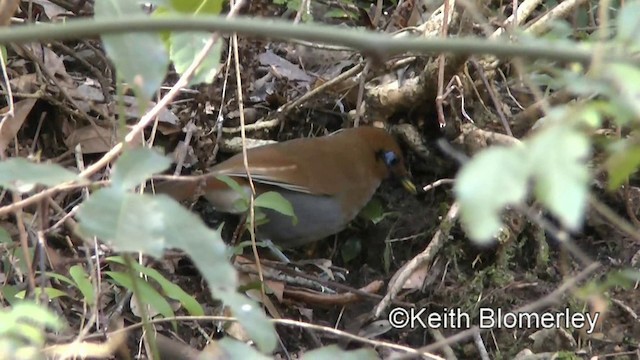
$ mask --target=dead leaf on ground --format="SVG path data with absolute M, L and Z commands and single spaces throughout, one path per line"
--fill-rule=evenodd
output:
M 282 302 L 283 300 L 285 285 L 285 283 L 280 281 L 265 280 L 265 282 L 266 286 L 270 289 L 278 301 Z
M 13 89 L 17 92 L 28 93 L 32 93 L 38 90 L 37 77 L 36 73 L 28 73 L 30 74 L 25 74 L 10 80 L 10 83 Z
M 263 297 L 260 289 L 251 288 L 246 291 L 246 293 L 251 299 L 264 304 L 268 311 L 270 315 L 274 318 L 281 318 L 282 316 L 279 311 L 275 305 L 267 295 L 267 297 Z M 249 286 L 254 283 L 259 282 L 259 277 L 254 274 L 239 273 L 239 282 L 240 286 Z M 284 287 L 284 284 L 281 285 Z
M 14 105 L 14 113 L 12 117 L 10 114 L 4 115 L 0 125 L 0 152 L 4 152 L 4 151 L 14 138 L 22 126 L 26 118 L 31 111 L 37 100 L 33 98 L 29 98 L 16 102 Z M 4 114 L 10 110 L 8 106 L 0 110 L 0 114 Z
M 44 12 L 49 19 L 54 19 L 58 17 L 60 15 L 69 13 L 67 10 L 62 7 L 58 5 L 54 4 L 47 0 L 32 0 L 32 2 L 37 4 L 41 6 Z
M 287 60 L 277 55 L 272 50 L 268 50 L 258 56 L 261 65 L 270 67 L 272 69 L 279 75 L 291 81 L 296 81 L 306 83 L 312 82 L 313 77 L 309 76 L 306 72 L 301 69 L 299 65 L 294 64 Z
M 422 287 L 431 267 L 429 264 L 424 264 L 418 268 L 414 271 L 403 285 L 401 289 L 407 289 L 418 290 Z
M 81 146 L 81 152 L 84 154 L 103 153 L 109 151 L 120 139 L 118 132 L 114 127 L 110 129 L 98 126 L 96 127 L 89 125 L 73 130 L 71 133 L 64 141 L 69 149 L 74 149 L 79 143 Z M 142 134 L 139 134 L 136 139 L 136 140 L 131 143 L 137 145 L 142 143 Z
M 126 108 L 125 113 L 128 118 L 135 119 L 139 118 L 143 113 L 139 108 L 139 102 L 135 97 L 131 96 L 124 96 L 123 98 Z M 177 124 L 179 120 L 177 116 L 167 109 L 165 108 L 159 112 L 158 117 L 158 121 L 173 124 Z M 143 111 L 147 111 L 151 108 L 157 104 L 151 100 Z
M 97 102 L 105 102 L 104 95 L 100 89 L 92 85 L 87 82 L 74 88 L 70 92 L 70 94 L 73 98 L 81 100 Z
M 251 340 L 251 338 L 246 331 L 239 322 L 235 321 L 237 322 L 232 322 L 224 329 L 227 334 L 233 338 L 239 341 L 243 342 L 247 342 Z M 225 308 L 223 312 L 223 316 L 232 317 L 234 316 L 229 308 Z
M 71 79 L 66 70 L 62 57 L 58 56 L 57 54 L 47 47 L 39 43 L 32 43 L 24 45 L 24 47 L 29 50 L 39 59 L 43 62 L 47 70 L 51 72 L 52 74 L 61 76 L 65 81 L 70 81 Z M 20 54 L 21 56 L 26 57 L 24 54 Z

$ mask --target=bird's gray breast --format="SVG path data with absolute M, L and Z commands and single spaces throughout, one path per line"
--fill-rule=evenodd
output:
M 293 191 L 280 191 L 284 198 L 290 202 L 297 218 L 297 223 L 293 223 L 293 218 L 270 209 L 261 209 L 270 221 L 257 227 L 257 234 L 259 238 L 272 240 L 275 244 L 284 248 L 303 245 L 323 238 L 336 233 L 343 229 L 351 219 L 345 216 L 340 204 L 336 199 L 329 196 L 315 195 Z

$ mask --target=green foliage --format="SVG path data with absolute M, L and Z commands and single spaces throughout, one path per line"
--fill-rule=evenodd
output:
M 43 274 L 47 277 L 53 279 L 65 284 L 65 286 L 76 288 L 82 293 L 86 302 L 92 304 L 94 299 L 93 288 L 84 269 L 79 265 L 75 265 L 70 268 L 70 274 L 72 278 L 53 272 L 47 272 Z M 44 292 L 48 299 L 53 299 L 64 296 L 69 297 L 70 295 L 66 292 L 56 289 L 57 288 L 45 287 Z M 25 290 L 15 293 L 15 298 L 24 299 L 26 292 Z M 34 289 L 37 297 L 43 292 L 41 288 Z
M 42 288 L 39 287 L 34 290 L 34 296 L 38 298 L 42 297 L 44 295 L 45 298 L 51 300 L 61 297 L 67 297 L 68 295 L 67 293 L 61 290 L 54 288 L 50 287 L 46 287 Z M 26 291 L 25 290 L 18 292 L 15 296 L 16 298 L 24 300 L 25 299 Z
M 79 289 L 83 296 L 86 302 L 90 305 L 94 304 L 95 299 L 94 292 L 94 288 L 90 280 L 88 275 L 84 269 L 81 265 L 74 265 L 69 269 L 69 273 L 74 282 L 74 285 Z
M 169 62 L 173 62 L 176 71 L 180 74 L 184 73 L 197 55 L 206 41 L 212 36 L 208 32 L 168 32 L 166 33 L 136 33 L 112 35 L 103 35 L 102 39 L 107 54 L 114 64 L 120 78 L 128 83 L 142 99 L 149 99 L 159 88 L 167 73 Z M 166 0 L 153 2 L 158 7 L 152 16 L 160 16 L 177 13 L 213 15 L 219 14 L 223 4 L 222 0 Z M 104 0 L 96 3 L 95 10 L 95 18 L 111 19 L 142 14 L 142 10 L 138 1 L 122 0 Z M 218 69 L 223 41 L 218 41 L 205 60 L 196 71 L 189 85 L 205 83 L 211 83 Z
M 140 293 L 134 292 L 134 295 L 139 296 L 139 300 L 144 304 L 150 305 L 152 309 L 166 317 L 174 317 L 175 314 L 169 302 L 155 290 L 151 284 L 136 277 L 136 288 Z M 127 273 L 112 271 L 108 271 L 104 273 L 111 278 L 115 283 L 132 291 L 134 291 L 133 279 Z
M 594 294 L 606 294 L 611 290 L 616 288 L 629 289 L 633 288 L 640 280 L 640 271 L 633 269 L 627 269 L 625 270 L 613 271 L 609 273 L 602 279 L 595 279 L 588 282 L 579 288 L 576 294 L 579 298 L 588 299 Z
M 606 167 L 609 173 L 609 189 L 612 190 L 616 189 L 637 169 L 640 164 L 640 144 L 637 144 L 633 141 L 621 141 L 615 144 L 610 147 L 611 155 L 607 160 Z
M 224 351 L 226 354 L 225 358 L 234 359 L 244 359 L 267 360 L 272 358 L 268 357 L 258 352 L 252 347 L 242 342 L 226 337 L 218 342 L 222 351 Z
M 170 62 L 160 34 L 154 33 L 128 33 L 130 34 L 103 35 L 102 39 L 106 53 L 114 64 L 119 78 L 125 81 L 135 90 L 137 95 L 145 99 L 150 99 L 163 82 Z M 143 11 L 137 1 L 123 0 L 103 0 L 95 3 L 95 19 L 108 19 L 121 18 L 133 15 L 142 15 Z
M 589 139 L 585 134 L 570 126 L 559 125 L 548 128 L 533 137 L 528 144 L 527 155 L 530 162 L 537 198 L 570 229 L 578 229 L 582 222 L 587 203 L 589 177 L 586 161 L 590 151 Z
M 128 252 L 141 252 L 159 259 L 166 249 L 173 248 L 181 249 L 189 255 L 207 282 L 213 297 L 220 299 L 229 308 L 263 352 L 271 352 L 276 344 L 275 329 L 257 304 L 243 295 L 237 293 L 238 280 L 236 272 L 229 261 L 230 251 L 224 243 L 219 232 L 209 229 L 198 216 L 185 209 L 172 199 L 163 195 L 154 196 L 129 192 L 126 185 L 133 185 L 152 172 L 162 170 L 165 162 L 157 160 L 157 155 L 150 151 L 139 151 L 132 155 L 124 154 L 114 166 L 123 170 L 113 171 L 118 178 L 118 186 L 97 190 L 80 207 L 77 214 L 80 232 L 88 236 L 97 236 L 102 240 L 111 243 L 116 250 Z M 197 312 L 202 311 L 180 290 L 170 286 L 155 270 L 140 268 L 134 270 L 145 273 L 156 281 L 167 295 L 176 298 L 192 311 Z M 153 300 L 152 306 L 165 316 L 170 316 L 174 312 L 152 286 L 141 280 L 141 296 Z M 117 272 L 108 272 L 109 276 L 123 286 L 131 288 L 132 284 L 129 277 Z M 132 159 L 143 165 L 136 171 L 128 170 Z M 125 163 L 121 168 L 119 162 L 124 159 Z
M 292 217 L 292 221 L 294 225 L 298 222 L 297 217 L 295 216 L 293 208 L 290 202 L 283 197 L 280 193 L 274 191 L 270 191 L 261 194 L 257 196 L 254 202 L 254 206 L 258 208 L 267 208 L 278 212 L 284 215 Z
M 374 197 L 365 206 L 358 215 L 370 221 L 374 224 L 378 224 L 381 221 L 391 213 L 385 213 L 382 203 L 379 199 Z
M 302 0 L 274 0 L 274 4 L 281 5 L 285 5 L 288 10 L 293 11 L 297 11 L 301 10 Z M 312 15 L 305 9 L 304 8 L 302 14 L 301 19 L 304 23 L 311 22 L 313 19 Z M 309 4 L 309 6 L 314 6 L 311 4 Z
M 219 14 L 222 9 L 222 1 L 218 0 L 169 0 L 170 8 L 177 12 L 189 14 Z
M 3 60 L 6 64 L 7 58 L 8 60 L 6 46 L 2 45 L 0 45 L 0 58 L 1 56 Z
M 372 349 L 365 349 L 367 348 L 349 351 L 342 350 L 337 345 L 332 345 L 306 352 L 301 358 L 303 360 L 330 360 L 338 358 L 349 360 L 358 360 L 379 359 L 378 354 Z
M 210 33 L 204 32 L 172 32 L 168 40 L 169 45 L 170 57 L 177 72 L 181 74 L 186 71 L 211 35 Z M 189 84 L 193 85 L 201 83 L 212 83 L 218 71 L 222 49 L 223 41 L 218 41 L 200 66 L 196 71 L 193 78 Z
M 620 12 L 616 19 L 617 31 L 617 39 L 621 45 L 629 46 L 631 51 L 637 51 L 640 46 L 640 36 L 637 35 L 640 33 L 640 3 L 636 1 L 637 2 L 628 2 Z
M 58 330 L 63 326 L 59 319 L 45 308 L 30 302 L 18 302 L 12 307 L 0 309 L 0 358 L 5 359 L 37 359 L 42 358 L 41 351 L 45 343 L 45 329 Z
M 480 242 L 490 241 L 498 232 L 502 225 L 499 213 L 507 206 L 523 204 L 528 194 L 529 184 L 533 184 L 536 197 L 566 226 L 571 229 L 576 229 L 581 225 L 587 202 L 589 177 L 587 166 L 585 162 L 590 152 L 590 144 L 588 136 L 577 128 L 588 124 L 584 119 L 590 120 L 593 109 L 585 108 L 580 110 L 569 107 L 561 107 L 550 113 L 545 122 L 547 126 L 519 146 L 510 148 L 496 147 L 486 150 L 479 154 L 459 172 L 454 190 L 461 204 L 461 218 L 471 238 Z
M 196 316 L 200 316 L 204 315 L 204 311 L 202 307 L 195 298 L 188 294 L 177 285 L 168 280 L 155 269 L 144 267 L 138 263 L 134 263 L 134 268 L 136 272 L 141 273 L 152 279 L 161 287 L 163 294 L 175 300 L 179 301 L 184 308 L 188 311 L 190 315 Z M 110 257 L 105 260 L 123 265 L 125 262 L 122 257 L 117 256 L 115 257 Z M 143 298 L 143 302 L 147 302 L 147 300 Z
M 0 162 L 0 187 L 2 187 L 23 193 L 31 191 L 37 185 L 44 185 L 50 187 L 73 181 L 81 183 L 86 183 L 86 181 L 82 181 L 76 174 L 56 164 L 42 163 L 34 163 L 24 158 L 11 158 Z
M 279 5 L 285 5 L 288 9 L 297 11 L 300 8 L 301 4 L 301 0 L 274 0 L 273 3 Z
M 527 190 L 527 181 L 529 174 L 528 164 L 522 158 L 525 152 L 520 149 L 509 149 L 497 147 L 483 151 L 479 154 L 466 165 L 462 169 L 458 174 L 454 189 L 461 206 L 461 218 L 470 237 L 480 241 L 487 241 L 496 234 L 501 226 L 500 213 L 503 207 L 523 201 Z
M 147 180 L 153 174 L 164 171 L 171 165 L 171 161 L 167 158 L 150 149 L 142 148 L 131 149 L 124 152 L 118 160 L 111 177 L 111 183 L 114 188 L 118 188 L 123 191 L 131 189 Z
M 348 10 L 339 8 L 335 8 L 328 11 L 324 14 L 324 18 L 334 18 L 338 19 L 343 18 L 358 19 L 358 14 L 355 12 Z
M 7 251 L 0 251 L 2 261 L 3 271 L 5 274 L 15 272 L 19 272 L 22 274 L 26 274 L 30 271 L 27 266 L 27 262 L 23 255 L 25 255 L 21 248 L 15 247 Z M 28 251 L 30 259 L 33 260 L 34 252 L 33 247 L 29 247 Z
M 270 209 L 278 212 L 284 215 L 292 217 L 292 223 L 297 223 L 293 208 L 290 202 L 283 197 L 279 192 L 269 191 L 258 195 L 254 200 L 254 207 L 256 211 L 256 220 L 266 221 L 264 214 L 259 209 Z M 233 190 L 240 195 L 241 199 L 234 205 L 238 212 L 244 212 L 248 210 L 250 206 L 250 196 L 245 191 L 243 187 L 230 177 L 225 175 L 221 175 L 216 178 L 221 180 Z
M 361 239 L 357 238 L 349 238 L 340 248 L 340 252 L 343 262 L 346 264 L 350 262 L 354 259 L 361 253 L 362 249 L 362 243 Z
M 587 73 L 581 66 L 571 66 L 567 69 L 557 68 L 537 77 L 538 82 L 555 89 L 565 89 L 589 99 L 576 104 L 559 106 L 550 110 L 548 115 L 538 122 L 535 134 L 524 140 L 521 145 L 508 148 L 495 147 L 484 151 L 473 158 L 459 173 L 454 190 L 461 206 L 461 220 L 470 237 L 477 241 L 485 242 L 491 240 L 498 232 L 501 226 L 500 213 L 506 207 L 523 205 L 528 196 L 533 193 L 538 200 L 569 229 L 576 230 L 582 225 L 588 199 L 590 176 L 587 161 L 591 154 L 592 140 L 585 130 L 594 130 L 601 126 L 605 117 L 618 126 L 633 125 L 633 120 L 640 118 L 640 107 L 637 100 L 640 96 L 640 68 L 625 64 L 611 63 Z M 612 142 L 608 148 L 610 156 L 605 163 L 610 176 L 610 188 L 614 189 L 623 183 L 628 176 L 637 170 L 640 160 L 637 136 L 633 135 L 630 139 Z M 622 8 L 617 19 L 618 30 L 616 40 L 620 50 L 631 51 L 638 46 L 638 30 L 640 26 L 640 5 L 633 3 Z
M 12 242 L 11 236 L 10 235 L 4 228 L 0 227 L 0 244 L 8 244 Z

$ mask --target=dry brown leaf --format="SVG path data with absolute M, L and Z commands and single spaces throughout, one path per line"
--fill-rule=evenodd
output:
M 272 50 L 268 50 L 258 56 L 261 65 L 266 66 L 272 69 L 280 76 L 286 78 L 291 81 L 295 81 L 303 83 L 309 83 L 314 79 L 298 66 L 298 65 L 294 64 L 271 51 Z
M 251 338 L 246 331 L 239 322 L 235 321 L 230 323 L 229 323 L 227 327 L 225 328 L 225 332 L 230 336 L 235 339 L 242 342 L 247 342 L 251 340 Z M 232 313 L 229 308 L 225 308 L 223 312 L 223 316 L 231 317 L 235 316 Z
M 431 267 L 427 264 L 425 264 L 414 271 L 403 285 L 401 289 L 407 289 L 418 290 L 422 287 Z
M 106 152 L 112 148 L 111 142 L 115 144 L 117 136 L 113 129 L 109 129 L 101 127 L 94 127 L 89 125 L 84 127 L 79 128 L 72 131 L 69 137 L 65 138 L 65 143 L 69 149 L 74 149 L 79 143 L 81 146 L 81 151 L 83 154 L 102 153 Z
M 131 96 L 122 96 L 126 107 L 125 110 L 125 114 L 128 118 L 132 119 L 136 119 L 140 117 L 142 113 L 139 107 L 139 102 L 135 97 Z M 157 117 L 159 122 L 171 124 L 176 125 L 179 120 L 177 116 L 172 112 L 165 108 L 164 108 L 158 113 Z M 154 102 L 150 101 L 145 109 L 145 111 L 151 108 L 157 104 Z
M 118 133 L 115 129 L 109 129 L 102 127 L 94 127 L 90 125 L 73 130 L 69 136 L 65 139 L 65 143 L 69 149 L 74 149 L 79 143 L 81 146 L 81 152 L 84 154 L 103 153 L 109 151 L 113 145 L 117 143 L 119 138 Z M 135 146 L 141 144 L 142 134 L 139 134 L 136 140 L 131 143 Z
M 30 50 L 37 58 L 42 60 L 45 66 L 48 71 L 55 75 L 59 75 L 66 80 L 70 80 L 71 79 L 66 70 L 62 57 L 58 56 L 57 54 L 47 47 L 39 43 L 32 43 L 24 45 L 26 49 Z
M 32 93 L 38 90 L 37 76 L 34 72 L 29 74 L 25 74 L 18 77 L 10 80 L 10 84 L 15 91 L 25 93 Z
M 59 15 L 68 13 L 68 11 L 60 6 L 54 4 L 47 0 L 31 0 L 35 3 L 41 6 L 49 19 L 54 19 L 58 17 Z
M 11 22 L 11 18 L 18 8 L 20 2 L 17 0 L 10 1 L 9 0 L 5 1 L 0 1 L 0 26 L 8 26 Z
M 101 104 L 105 102 L 104 96 L 101 90 L 95 87 L 90 85 L 86 82 L 78 86 L 75 82 L 65 82 L 60 84 L 64 86 L 68 94 L 75 100 L 74 104 L 81 110 L 87 113 L 91 111 L 92 109 L 90 105 L 93 104 Z
M 272 291 L 274 296 L 281 302 L 283 301 L 284 291 L 285 287 L 285 283 L 280 281 L 265 280 L 265 285 Z
M 0 123 L 0 152 L 4 152 L 4 151 L 14 138 L 22 126 L 26 118 L 31 111 L 37 100 L 38 99 L 29 98 L 16 102 L 14 105 L 14 113 L 12 117 L 10 114 L 5 115 Z M 0 110 L 0 113 L 4 114 L 9 110 L 8 106 Z
M 69 343 L 53 345 L 43 349 L 48 358 L 68 359 L 73 358 L 93 358 L 98 359 L 111 358 L 121 346 L 125 346 L 128 334 L 128 331 L 114 331 L 109 333 L 106 341 L 102 343 L 94 343 L 86 341 L 77 342 L 75 341 Z M 109 327 L 118 330 L 123 328 L 123 319 L 117 319 L 112 321 Z
M 260 289 L 251 288 L 246 291 L 247 296 L 252 299 L 256 301 L 264 304 L 268 311 L 270 315 L 274 318 L 280 318 L 282 317 L 280 313 L 275 305 L 267 295 L 267 297 L 263 297 Z M 240 286 L 247 286 L 259 280 L 257 275 L 243 273 L 239 271 L 239 282 Z

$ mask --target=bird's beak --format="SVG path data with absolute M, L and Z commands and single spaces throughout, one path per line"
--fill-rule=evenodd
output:
M 402 185 L 407 191 L 413 195 L 417 195 L 417 191 L 416 187 L 411 180 L 407 177 L 402 177 L 400 180 Z

